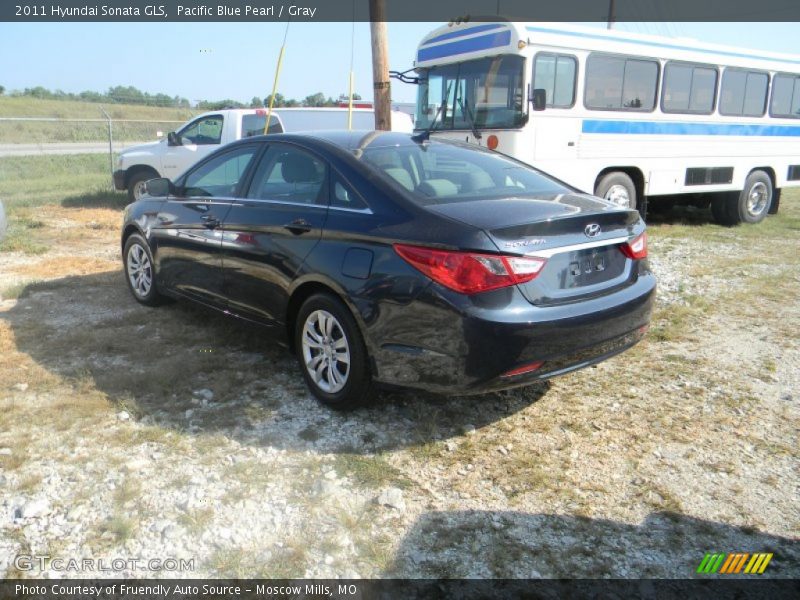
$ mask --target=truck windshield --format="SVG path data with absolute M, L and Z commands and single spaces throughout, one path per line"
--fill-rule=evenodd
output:
M 521 127 L 527 119 L 523 80 L 524 58 L 520 56 L 504 55 L 433 67 L 421 70 L 417 106 L 415 129 L 427 129 L 436 118 L 434 130 L 471 130 L 473 123 L 477 129 L 510 128 Z

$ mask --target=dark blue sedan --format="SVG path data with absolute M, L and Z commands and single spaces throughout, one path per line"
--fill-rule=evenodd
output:
M 148 183 L 149 195 L 126 208 L 121 241 L 125 278 L 136 301 L 153 306 L 168 298 L 187 298 L 271 329 L 294 350 L 311 393 L 333 408 L 352 408 L 368 401 L 376 384 L 400 385 L 448 394 L 481 392 L 518 386 L 597 363 L 637 343 L 650 319 L 656 284 L 648 266 L 645 226 L 638 213 L 581 193 L 527 165 L 494 152 L 463 144 L 381 132 L 327 132 L 314 135 L 273 135 L 246 139 L 227 146 L 201 161 L 176 180 L 156 179 Z

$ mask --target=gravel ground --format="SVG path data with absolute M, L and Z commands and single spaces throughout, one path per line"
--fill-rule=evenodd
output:
M 68 570 L 68 576 L 267 577 L 691 577 L 706 552 L 775 552 L 766 576 L 800 577 L 798 449 L 800 370 L 797 218 L 785 229 L 764 229 L 764 240 L 704 223 L 679 226 L 665 218 L 651 226 L 651 263 L 660 281 L 658 310 L 649 337 L 632 350 L 598 366 L 520 390 L 466 398 L 443 398 L 414 393 L 381 393 L 373 407 L 350 414 L 333 413 L 313 401 L 290 354 L 248 327 L 182 303 L 151 310 L 135 304 L 125 288 L 117 261 L 117 211 L 95 211 L 89 222 L 75 210 L 55 209 L 43 217 L 44 229 L 87 231 L 40 255 L 0 252 L 0 290 L 14 290 L 0 306 L 0 577 L 63 576 L 63 566 L 50 559 L 28 571 L 17 557 L 46 555 L 58 559 L 193 559 L 193 570 L 154 569 L 128 564 L 116 571 Z M 764 288 L 770 278 L 781 278 L 777 289 Z

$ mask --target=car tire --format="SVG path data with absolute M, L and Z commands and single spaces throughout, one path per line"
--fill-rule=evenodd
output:
M 123 271 L 129 289 L 136 300 L 140 303 L 147 306 L 156 306 L 161 304 L 167 299 L 157 291 L 154 262 L 149 245 L 140 234 L 134 233 L 127 238 L 123 252 Z
M 638 209 L 638 199 L 635 185 L 631 178 L 624 172 L 616 171 L 604 175 L 599 181 L 596 187 L 595 195 L 605 199 L 620 207 L 625 208 Z
M 129 179 L 127 188 L 128 198 L 130 202 L 135 202 L 141 199 L 145 192 L 145 183 L 149 180 L 158 177 L 158 174 L 151 171 L 137 171 Z
M 337 298 L 329 294 L 322 293 L 313 295 L 304 302 L 297 315 L 294 334 L 294 347 L 301 371 L 312 394 L 325 405 L 336 410 L 351 410 L 366 404 L 372 395 L 373 385 L 365 343 L 353 316 L 346 306 Z

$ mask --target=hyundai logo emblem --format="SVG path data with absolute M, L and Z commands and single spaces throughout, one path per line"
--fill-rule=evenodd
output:
M 586 226 L 584 230 L 585 235 L 590 238 L 597 237 L 601 232 L 601 228 L 599 224 L 595 223 L 591 223 Z

